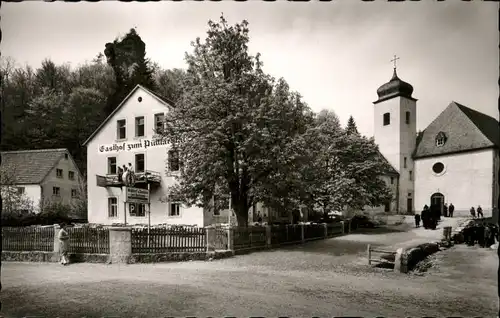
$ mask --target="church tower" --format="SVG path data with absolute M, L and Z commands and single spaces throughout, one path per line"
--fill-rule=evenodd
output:
M 398 213 L 410 213 L 415 211 L 414 206 L 414 181 L 415 177 L 414 164 L 412 157 L 416 144 L 416 99 L 412 97 L 413 88 L 410 84 L 402 81 L 397 75 L 395 66 L 393 76 L 390 81 L 384 84 L 377 90 L 378 100 L 374 102 L 374 135 L 375 141 L 379 146 L 379 150 L 393 167 L 399 172 L 398 191 L 396 200 L 397 204 L 396 208 Z

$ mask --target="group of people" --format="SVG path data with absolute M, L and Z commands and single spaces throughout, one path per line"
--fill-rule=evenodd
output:
M 436 229 L 438 223 L 441 219 L 441 208 L 438 204 L 434 204 L 430 206 L 425 205 L 421 213 L 422 214 L 415 214 L 415 224 L 417 228 L 420 227 L 421 220 L 425 229 Z M 448 216 L 452 217 L 453 215 L 454 207 L 451 203 L 449 209 L 445 203 L 444 210 L 444 216 Z
M 462 233 L 464 242 L 469 246 L 473 246 L 477 243 L 481 247 L 487 248 L 495 244 L 495 238 L 499 239 L 498 238 L 499 230 L 497 226 L 493 224 L 489 223 L 487 224 L 483 222 L 478 223 L 473 221 L 464 228 Z
M 470 212 L 471 216 L 474 218 L 476 218 L 476 213 L 477 211 L 477 216 L 478 218 L 482 218 L 484 217 L 482 209 L 480 205 L 479 204 L 476 211 L 474 207 L 471 207 Z

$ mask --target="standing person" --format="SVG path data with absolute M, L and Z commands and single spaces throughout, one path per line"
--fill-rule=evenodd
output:
M 453 217 L 453 213 L 455 208 L 453 204 L 451 203 L 450 202 L 449 211 L 449 217 Z
M 58 234 L 59 244 L 59 248 L 61 259 L 60 261 L 62 265 L 68 265 L 69 263 L 68 252 L 69 254 L 69 235 L 67 231 L 66 224 L 62 222 L 61 227 L 61 228 Z
M 430 218 L 429 211 L 429 207 L 426 205 L 425 205 L 421 213 L 421 217 L 423 224 L 424 228 L 427 229 L 429 228 L 429 216 Z
M 478 205 L 477 212 L 477 217 L 480 218 L 484 218 L 483 212 L 481 207 L 482 206 Z
M 416 228 L 419 228 L 420 224 L 421 217 L 420 214 L 416 213 L 414 217 L 415 217 L 415 222 Z
M 448 217 L 448 207 L 446 202 L 443 207 L 443 215 L 444 217 Z
M 474 207 L 471 207 L 470 212 L 470 216 L 471 214 L 472 218 L 475 218 L 476 215 Z

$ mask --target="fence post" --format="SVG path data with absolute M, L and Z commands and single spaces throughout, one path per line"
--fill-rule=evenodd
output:
M 60 230 L 60 226 L 58 224 L 54 224 L 54 241 L 53 252 L 55 253 L 59 253 L 60 249 L 59 243 L 58 236 Z
M 400 248 L 396 250 L 395 263 L 394 271 L 399 272 L 405 272 L 406 268 L 405 264 L 403 264 L 404 259 L 404 255 L 405 251 L 403 248 Z
M 111 263 L 120 263 L 124 264 L 128 263 L 132 255 L 132 244 L 131 239 L 132 229 L 129 227 L 109 227 L 109 245 L 110 259 Z
M 345 225 L 344 221 L 340 221 L 341 225 L 341 231 L 342 229 L 341 233 L 344 234 L 345 234 Z
M 367 253 L 368 261 L 368 265 L 371 265 L 371 246 L 369 243 L 367 246 Z
M 302 224 L 304 223 L 300 224 L 301 232 L 301 239 L 302 243 L 305 243 L 305 237 L 304 224 Z
M 323 223 L 324 229 L 324 237 L 327 238 L 328 238 L 328 230 L 327 223 Z
M 206 239 L 206 252 L 210 252 L 215 251 L 216 239 L 216 229 L 214 225 L 210 225 L 205 227 Z
M 234 251 L 234 230 L 230 225 L 227 230 L 228 248 L 228 250 L 233 251 Z
M 266 228 L 266 246 L 267 248 L 271 248 L 272 246 L 272 230 L 271 226 L 267 225 Z

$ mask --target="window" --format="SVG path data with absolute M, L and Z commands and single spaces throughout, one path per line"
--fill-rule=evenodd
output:
M 409 174 L 409 179 L 410 181 L 413 180 L 412 172 L 410 169 Z
M 21 195 L 25 193 L 25 187 L 17 187 L 17 191 L 18 195 Z
M 407 157 L 404 157 L 404 168 L 407 168 Z
M 394 184 L 394 177 L 391 177 L 390 180 L 391 184 Z
M 405 120 L 406 124 L 410 124 L 410 113 L 408 110 L 405 114 L 406 116 Z
M 446 141 L 446 135 L 442 132 L 440 132 L 436 137 L 435 143 L 436 141 L 436 146 L 440 147 L 444 145 Z
M 61 169 L 56 169 L 56 174 L 57 178 L 62 178 L 63 176 L 63 170 Z
M 412 197 L 412 193 L 410 192 L 408 192 L 407 196 L 410 197 Z
M 135 136 L 138 137 L 142 137 L 144 136 L 145 128 L 144 117 L 142 116 L 140 117 L 136 117 L 135 120 Z
M 117 170 L 116 157 L 109 157 L 108 160 L 108 174 L 115 175 L 113 174 L 117 174 Z
M 139 217 L 143 217 L 146 215 L 145 210 L 146 212 L 145 204 L 137 203 L 130 203 L 129 206 L 129 212 L 130 216 Z
M 171 171 L 179 171 L 179 158 L 178 151 L 174 150 L 170 150 L 168 153 L 168 157 L 169 169 Z
M 440 162 L 438 162 L 433 165 L 432 169 L 434 173 L 439 174 L 443 172 L 444 170 L 444 164 Z
M 159 113 L 154 115 L 155 128 L 155 132 L 159 133 L 163 130 L 164 126 L 164 119 L 165 117 L 163 113 Z
M 78 196 L 77 192 L 78 193 L 76 189 L 72 189 L 71 192 L 71 196 L 72 198 L 76 198 Z
M 65 153 L 64 157 L 65 155 L 65 159 L 69 159 L 67 158 L 69 157 L 67 153 Z
M 68 177 L 70 180 L 74 180 L 75 179 L 75 175 L 73 171 L 68 171 Z
M 180 216 L 180 204 L 178 203 L 170 203 L 169 208 L 169 216 Z
M 124 119 L 117 121 L 117 140 L 127 139 L 126 138 L 126 120 Z
M 143 154 L 136 154 L 135 157 L 135 172 L 144 172 L 145 170 L 145 155 Z
M 108 217 L 117 217 L 118 215 L 118 201 L 116 197 L 111 197 L 109 198 L 108 199 Z
M 390 124 L 390 113 L 387 113 L 383 114 L 383 125 L 385 126 Z
M 53 187 L 53 196 L 60 196 L 60 188 L 58 187 Z

